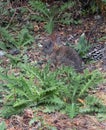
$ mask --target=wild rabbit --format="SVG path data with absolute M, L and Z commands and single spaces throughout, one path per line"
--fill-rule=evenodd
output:
M 78 54 L 73 48 L 66 46 L 59 46 L 55 43 L 54 43 L 51 41 L 47 42 L 49 43 L 44 44 L 43 49 L 43 51 L 44 53 L 49 55 L 49 59 L 51 63 L 52 64 L 56 66 L 56 67 L 59 66 L 63 65 L 68 66 L 72 66 L 70 67 L 76 68 L 74 69 L 78 72 L 82 72 L 83 68 L 82 70 L 82 61 Z

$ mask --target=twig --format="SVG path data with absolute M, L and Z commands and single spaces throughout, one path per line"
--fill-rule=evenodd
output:
M 31 10 L 28 6 L 23 6 L 26 7 L 31 14 L 37 14 Z
M 10 20 L 8 26 L 7 24 L 6 28 L 7 30 L 13 20 L 16 14 L 16 9 Z

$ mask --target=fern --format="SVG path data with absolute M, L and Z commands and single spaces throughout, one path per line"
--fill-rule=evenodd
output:
M 87 58 L 85 56 L 88 51 L 89 50 L 91 46 L 87 40 L 86 39 L 85 35 L 83 34 L 82 34 L 79 39 L 78 45 L 73 47 L 75 48 L 76 52 L 77 51 L 82 58 Z
M 0 49 L 5 50 L 6 50 L 6 46 L 4 42 L 0 41 Z
M 102 112 L 104 113 L 99 113 L 97 114 L 97 118 L 101 121 L 106 120 L 106 113 Z
M 96 85 L 101 81 L 100 74 L 98 71 L 94 71 L 91 75 L 88 71 L 85 71 L 85 79 L 84 80 L 86 81 L 84 85 L 80 91 L 79 96 L 83 95 L 85 92 L 86 91 L 88 90 L 89 86 L 95 86 Z M 87 74 L 88 73 L 90 74 Z M 87 76 L 87 77 L 86 78 L 86 76 Z M 82 78 L 82 80 L 83 80 L 83 79 Z
M 99 113 L 99 109 L 101 106 L 94 109 L 92 108 L 96 105 L 92 104 L 95 102 L 97 104 L 94 98 L 91 103 L 90 99 L 91 100 L 90 96 L 87 100 L 86 98 L 89 94 L 88 93 L 89 87 L 91 90 L 91 87 L 99 83 L 103 80 L 99 72 L 95 71 L 91 73 L 86 70 L 83 74 L 77 74 L 72 68 L 68 67 L 63 67 L 55 70 L 54 72 L 50 71 L 50 69 L 49 65 L 47 66 L 42 70 L 36 67 L 29 64 L 20 64 L 20 63 L 16 66 L 20 68 L 20 72 L 19 76 L 11 75 L 4 74 L 2 70 L 0 73 L 0 80 L 1 78 L 4 82 L 5 87 L 4 89 L 5 93 L 6 94 L 4 98 L 5 102 L 3 102 L 5 106 L 10 107 L 9 111 L 7 112 L 10 116 L 11 114 L 11 107 L 14 114 L 18 109 L 22 110 L 26 107 L 30 106 L 35 107 L 43 106 L 46 108 L 45 111 L 53 111 L 57 110 L 64 111 L 72 118 L 77 115 L 80 111 L 80 107 L 83 105 L 77 100 L 79 99 L 83 99 L 87 101 L 87 103 L 86 103 L 88 107 L 86 109 L 87 112 L 92 112 Z M 8 101 L 10 101 L 11 105 L 8 104 Z M 0 87 L 3 88 L 2 84 Z
M 82 113 L 86 113 L 97 114 L 98 115 L 99 114 L 103 114 L 104 113 L 105 115 L 106 111 L 106 106 L 104 105 L 103 104 L 101 100 L 95 96 L 88 95 L 85 99 L 85 107 L 80 109 L 81 114 Z
M 58 105 L 63 106 L 64 104 L 64 103 L 59 97 L 55 96 L 50 95 L 52 96 L 50 97 L 51 96 L 47 96 L 50 98 L 47 98 L 47 97 L 40 100 L 38 104 L 44 103 L 46 105 L 47 104 L 54 105 Z
M 48 33 L 51 34 L 53 31 L 54 27 L 57 22 L 68 24 L 72 22 L 72 19 L 71 21 L 69 17 L 68 21 L 67 18 L 66 20 L 67 16 L 63 15 L 66 10 L 74 6 L 74 2 L 71 1 L 70 3 L 70 1 L 66 3 L 65 3 L 59 7 L 60 6 L 54 5 L 53 6 L 49 8 L 50 7 L 45 4 L 47 3 L 44 3 L 38 0 L 38 1 L 31 0 L 30 2 L 29 0 L 29 3 L 33 9 L 35 12 L 36 10 L 36 15 L 33 16 L 33 19 L 36 18 L 34 19 L 38 21 L 42 21 L 46 22 L 45 28 Z
M 31 44 L 34 40 L 33 36 L 31 35 L 30 35 L 29 31 L 25 28 L 21 30 L 17 36 L 14 36 L 15 38 L 14 37 L 13 39 L 13 34 L 11 33 L 5 28 L 0 27 L 1 37 L 2 41 L 0 41 L 0 48 L 2 49 L 6 49 L 8 47 L 12 48 L 13 47 L 19 48 L 19 49 L 25 46 L 26 45 Z
M 22 29 L 18 35 L 17 37 L 17 41 L 16 41 L 15 45 L 18 49 L 18 47 L 22 47 L 26 45 L 30 44 L 35 41 L 34 40 L 33 36 L 29 34 L 29 31 L 25 28 L 26 29 Z
M 58 110 L 59 111 L 64 108 L 65 108 L 65 104 L 59 97 L 55 96 L 51 96 L 51 98 L 49 95 L 49 97 L 41 101 L 40 104 L 43 103 L 45 107 L 44 111 L 42 112 L 50 112 L 48 113 L 53 112 L 54 112 Z
M 0 27 L 0 31 L 1 35 L 0 33 L 1 40 L 2 40 L 0 44 L 1 44 L 0 47 L 1 49 L 5 49 L 7 47 L 13 47 L 13 45 L 15 41 L 15 40 L 9 31 L 2 27 Z
M 29 4 L 32 6 L 33 10 L 36 10 L 45 16 L 49 18 L 49 15 L 50 13 L 45 3 L 44 3 L 39 0 L 35 0 L 37 1 L 31 0 L 33 1 L 29 1 Z
M 1 111 L 0 109 L 0 116 L 7 118 L 8 118 L 12 115 L 19 114 L 25 109 L 22 108 L 18 109 L 20 108 L 16 109 L 18 108 L 13 108 L 12 104 L 11 106 L 9 105 L 5 105 Z
M 78 104 L 74 103 L 70 104 L 66 104 L 66 106 L 65 110 L 67 114 L 68 114 L 70 118 L 74 118 L 79 112 L 79 109 Z
M 54 24 L 53 18 L 51 17 L 48 21 L 48 22 L 45 26 L 46 31 L 50 34 L 53 32 Z
M 2 130 L 6 130 L 6 125 L 4 121 L 3 120 L 0 124 L 0 129 Z

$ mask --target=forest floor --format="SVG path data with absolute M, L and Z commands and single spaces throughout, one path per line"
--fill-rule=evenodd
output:
M 106 120 L 101 121 L 94 115 L 87 115 L 89 114 L 83 115 L 79 115 L 73 119 L 71 119 L 66 115 L 62 114 L 58 112 L 52 113 L 47 114 L 40 111 L 37 111 L 35 115 L 32 109 L 25 109 L 25 111 L 20 115 L 14 115 L 7 119 L 0 118 L 0 122 L 4 121 L 6 122 L 7 130 L 106 130 Z M 77 25 L 64 26 L 62 25 L 57 25 L 52 35 L 57 35 L 57 37 L 59 37 L 61 44 L 65 44 L 66 42 L 70 43 L 77 44 L 78 41 L 80 36 L 84 33 L 85 33 L 87 39 L 90 33 L 90 43 L 94 43 L 96 39 L 96 42 L 95 44 L 102 44 L 106 43 L 106 39 L 100 42 L 98 41 L 97 40 L 102 37 L 106 36 L 106 20 L 100 20 L 102 21 L 97 23 L 97 18 L 94 18 L 97 16 L 91 16 L 83 18 L 82 19 L 82 23 Z M 32 23 L 34 24 L 33 26 L 38 28 L 34 28 L 34 35 L 36 38 L 35 43 L 27 48 L 25 52 L 24 56 L 27 55 L 30 62 L 30 63 L 44 61 L 45 57 L 42 51 L 42 47 L 44 43 L 45 39 L 49 39 L 50 38 L 48 34 L 43 31 L 42 27 L 42 23 L 38 24 L 36 23 Z M 103 100 L 104 104 L 106 104 L 106 83 L 104 83 L 97 86 L 97 90 L 93 93 Z M 100 60 L 93 63 L 90 63 L 86 65 L 92 70 L 93 69 L 97 69 L 102 72 L 100 73 L 105 73 L 104 67 L 101 60 Z M 0 60 L 2 60 L 1 66 L 5 67 L 8 65 L 9 61 L 5 56 L 0 57 Z M 31 121 L 34 117 L 34 115 L 36 119 L 30 126 Z M 16 55 L 12 52 L 14 52 L 14 50 L 8 50 L 12 55 Z M 43 66 L 45 64 L 42 64 L 42 68 Z M 14 71 L 16 70 L 12 70 L 10 71 Z M 94 25 L 98 24 L 97 25 L 97 26 Z

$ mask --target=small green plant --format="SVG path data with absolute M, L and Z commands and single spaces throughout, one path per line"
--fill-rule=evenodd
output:
M 99 37 L 98 42 L 101 42 L 102 40 L 102 42 L 106 40 L 106 36 L 104 36 L 100 38 Z
M 6 26 L 8 23 L 8 19 L 10 16 L 9 11 L 11 10 L 8 9 L 9 1 L 0 1 L 0 25 L 2 26 Z
M 43 109 L 44 112 L 47 112 L 62 111 L 68 114 L 71 118 L 75 117 L 79 112 L 80 114 L 80 109 L 83 104 L 79 101 L 81 100 L 85 100 L 89 95 L 89 89 L 93 89 L 91 88 L 102 81 L 102 77 L 100 73 L 97 71 L 93 71 L 92 73 L 87 70 L 85 70 L 83 74 L 79 74 L 75 72 L 72 68 L 68 67 L 63 67 L 54 71 L 50 71 L 50 67 L 48 66 L 45 67 L 44 70 L 40 70 L 38 67 L 32 66 L 28 64 L 21 64 L 19 63 L 20 74 L 17 76 L 13 74 L 9 75 L 3 69 L 0 73 L 0 78 L 3 82 L 4 83 L 0 85 L 1 89 L 4 89 L 3 109 L 1 112 L 1 116 L 3 116 L 7 117 L 13 114 L 19 113 L 26 107 L 30 107 L 35 108 L 41 106 L 42 106 L 46 109 Z M 96 109 L 94 104 L 95 104 L 95 100 L 92 100 L 92 104 L 89 105 L 93 106 L 93 109 Z M 101 109 L 101 106 L 98 108 Z
M 91 46 L 87 40 L 86 39 L 85 35 L 83 34 L 82 34 L 79 39 L 78 45 L 74 46 L 75 49 L 79 54 L 82 58 L 87 58 L 85 56 L 90 48 Z
M 3 120 L 0 124 L 0 129 L 2 130 L 6 130 L 6 125 L 4 121 Z
M 30 0 L 29 2 L 33 10 L 36 11 L 36 14 L 32 16 L 32 19 L 35 19 L 37 21 L 41 21 L 46 22 L 45 28 L 47 32 L 51 34 L 53 30 L 56 23 L 60 23 L 69 24 L 73 22 L 74 21 L 70 15 L 72 13 L 68 12 L 70 13 L 64 13 L 66 10 L 72 7 L 73 7 L 74 3 L 75 2 L 70 1 L 65 3 L 59 7 L 59 6 L 55 4 L 56 5 L 50 6 L 50 7 L 45 4 L 47 3 L 44 3 L 39 0 L 33 1 L 35 0 Z
M 93 114 L 91 115 L 96 114 L 99 120 L 105 120 L 106 118 L 106 106 L 104 105 L 103 104 L 102 100 L 98 98 L 95 96 L 90 95 L 85 98 L 85 102 L 84 107 L 80 108 L 80 112 L 82 113 Z
M 105 112 L 106 111 L 105 108 L 102 104 L 102 100 L 101 100 L 95 96 L 90 95 L 86 97 L 85 100 L 85 104 L 84 109 L 81 109 L 81 112 L 84 113 L 93 113 L 91 114 L 95 113 L 102 112 L 100 113 Z M 102 108 L 102 109 L 101 110 L 101 108 Z M 105 110 L 105 111 L 104 111 L 104 110 Z
M 10 62 L 12 66 L 16 67 L 18 63 L 23 62 L 21 56 L 22 55 L 11 56 L 13 55 L 7 54 L 6 57 L 10 59 Z
M 16 36 L 9 32 L 6 28 L 0 27 L 0 32 L 1 34 L 0 35 L 1 39 L 0 44 L 0 48 L 3 49 L 15 47 L 20 49 L 21 48 L 22 48 L 27 45 L 32 43 L 34 40 L 33 36 L 29 33 L 29 31 L 25 28 L 20 31 L 17 36 Z

